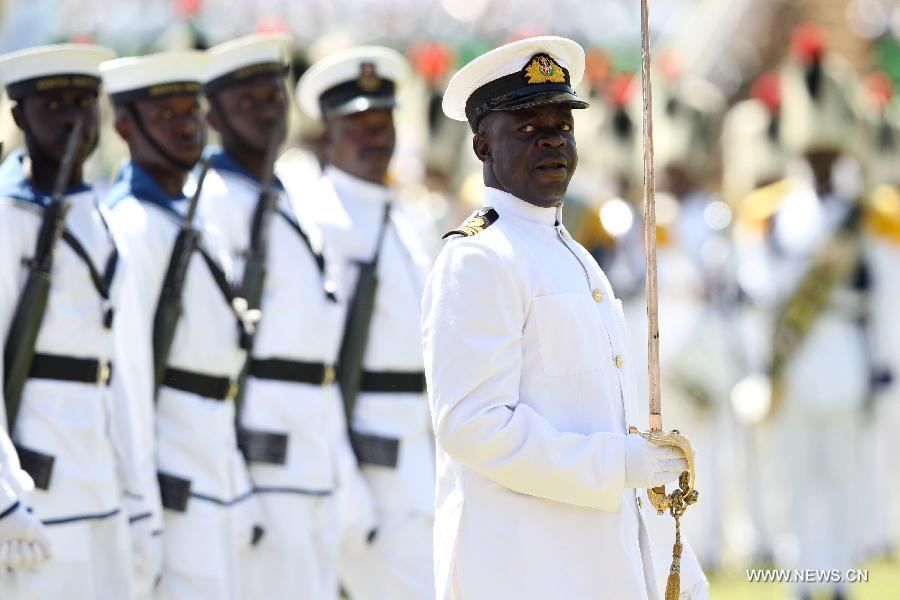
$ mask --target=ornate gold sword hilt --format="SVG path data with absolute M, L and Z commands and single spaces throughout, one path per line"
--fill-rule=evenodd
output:
M 671 446 L 681 449 L 685 456 L 689 469 L 681 474 L 678 487 L 667 495 L 664 486 L 648 489 L 648 497 L 659 514 L 663 514 L 668 509 L 674 517 L 683 515 L 688 506 L 697 502 L 699 493 L 695 486 L 696 477 L 695 468 L 695 457 L 693 447 L 690 441 L 676 429 L 669 432 L 659 430 L 641 432 L 634 427 L 630 427 L 629 433 L 638 434 L 656 446 Z
M 680 519 L 688 507 L 698 501 L 699 493 L 695 488 L 695 480 L 694 451 L 690 441 L 676 430 L 666 432 L 658 429 L 640 433 L 635 427 L 629 427 L 629 433 L 640 435 L 656 446 L 673 446 L 682 449 L 688 464 L 688 470 L 681 473 L 678 486 L 668 496 L 664 486 L 648 489 L 648 497 L 660 516 L 668 509 L 675 520 L 675 538 L 671 564 L 665 592 L 665 600 L 678 600 L 680 593 L 680 570 L 683 547 L 680 529 Z

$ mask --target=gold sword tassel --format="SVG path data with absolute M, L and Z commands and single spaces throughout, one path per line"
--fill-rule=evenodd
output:
M 666 600 L 678 600 L 680 593 L 680 565 L 683 547 L 681 539 L 680 520 L 687 507 L 697 501 L 698 493 L 695 487 L 694 453 L 689 440 L 677 431 L 665 432 L 662 428 L 660 384 L 659 353 L 658 295 L 656 247 L 655 185 L 650 61 L 648 0 L 641 0 L 641 46 L 642 65 L 641 69 L 643 116 L 643 145 L 646 271 L 646 296 L 648 323 L 648 368 L 649 390 L 649 432 L 639 432 L 643 437 L 655 445 L 679 447 L 684 453 L 688 463 L 688 470 L 680 475 L 678 487 L 667 496 L 664 485 L 648 490 L 649 499 L 661 516 L 668 508 L 675 521 L 675 541 L 673 549 L 673 557 L 665 593 Z M 631 428 L 629 433 L 639 433 L 635 428 Z

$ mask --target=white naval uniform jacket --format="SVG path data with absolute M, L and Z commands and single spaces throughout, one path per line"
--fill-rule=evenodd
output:
M 799 345 L 786 366 L 784 381 L 784 401 L 800 413 L 807 408 L 821 414 L 860 409 L 868 394 L 871 374 L 869 350 L 865 332 L 858 320 L 864 309 L 862 294 L 853 286 L 854 268 L 850 275 L 850 281 L 843 281 L 834 287 L 825 309 L 817 316 L 805 338 Z M 811 266 L 818 251 L 829 242 L 837 228 L 851 210 L 851 202 L 836 196 L 820 199 L 809 183 L 796 181 L 774 217 L 772 239 L 767 248 L 769 264 L 769 289 L 778 304 L 788 301 Z
M 257 325 L 252 354 L 255 359 L 326 364 L 333 367 L 337 359 L 344 310 L 335 293 L 334 261 L 325 258 L 321 236 L 309 221 L 300 219 L 277 178 L 278 198 L 275 211 L 271 214 L 268 236 L 266 274 L 261 303 L 262 318 Z M 287 434 L 287 457 L 284 465 L 260 462 L 250 462 L 256 492 L 330 495 L 336 487 L 338 457 L 342 451 L 348 452 L 340 394 L 335 382 L 324 385 L 257 378 L 250 374 L 247 379 L 240 424 L 251 431 Z M 235 286 L 239 287 L 247 251 L 250 245 L 251 222 L 259 200 L 260 183 L 243 170 L 226 154 L 218 150 L 211 155 L 212 166 L 204 182 L 199 209 L 205 220 L 215 227 L 235 266 Z
M 557 223 L 557 209 L 532 206 L 500 190 L 487 188 L 484 203 L 499 212 L 499 220 L 475 235 L 447 242 L 430 275 L 423 299 L 423 338 L 438 465 L 435 553 L 438 599 L 637 599 L 657 596 L 645 583 L 645 568 L 662 592 L 671 554 L 672 524 L 654 513 L 643 493 L 625 487 L 625 436 L 629 424 L 646 430 L 646 410 L 637 400 L 621 305 L 596 261 Z M 695 571 L 683 578 L 682 589 L 690 590 L 699 579 L 694 556 L 685 559 Z M 646 527 L 650 536 L 649 549 L 640 540 Z
M 130 266 L 127 284 L 131 292 L 119 315 L 130 326 L 126 334 L 131 343 L 129 378 L 132 393 L 141 395 L 133 401 L 145 409 L 145 437 L 154 438 L 146 430 L 152 423 L 155 408 L 156 466 L 159 472 L 190 481 L 190 494 L 187 511 L 193 502 L 209 502 L 228 507 L 247 499 L 251 493 L 250 481 L 236 442 L 233 401 L 213 399 L 161 385 L 154 404 L 152 339 L 155 314 L 174 243 L 180 228 L 179 215 L 183 215 L 189 202 L 187 198 L 169 198 L 147 174 L 137 166 L 125 164 L 109 197 L 113 216 L 111 225 L 122 240 L 121 250 Z M 215 377 L 236 379 L 242 366 L 245 353 L 240 349 L 237 318 L 199 252 L 193 252 L 187 269 L 182 298 L 183 312 L 177 326 L 168 361 L 169 367 Z M 228 257 L 221 252 L 212 233 L 196 215 L 194 226 L 201 230 L 201 244 L 227 274 L 231 272 Z
M 355 432 L 400 439 L 396 468 L 362 464 L 361 469 L 375 499 L 379 516 L 404 517 L 412 513 L 431 516 L 434 510 L 434 454 L 425 393 L 360 392 L 357 398 L 351 427 Z M 378 372 L 423 372 L 420 322 L 420 300 L 430 260 L 417 242 L 414 226 L 405 220 L 399 207 L 394 204 L 376 271 L 378 286 L 363 365 L 364 370 Z M 304 211 L 308 210 L 322 231 L 327 245 L 338 258 L 342 274 L 339 286 L 345 299 L 352 296 L 358 275 L 357 262 L 372 260 L 386 202 L 392 201 L 392 190 L 357 178 L 329 165 L 313 193 L 301 200 Z
M 122 446 L 132 440 L 129 407 L 102 384 L 31 378 L 25 383 L 16 424 L 10 436 L 17 446 L 55 457 L 48 490 L 34 489 L 25 501 L 46 524 L 110 517 L 121 511 L 123 491 L 140 497 L 140 490 L 125 488 L 132 483 L 131 450 Z M 61 239 L 55 247 L 48 304 L 34 350 L 39 353 L 112 362 L 115 377 L 113 330 L 103 325 L 108 307 L 118 304 L 124 267 L 120 260 L 111 289 L 110 302 L 105 301 L 92 282 L 88 266 L 69 244 Z M 26 177 L 23 152 L 15 152 L 0 167 L 0 234 L 4 247 L 4 257 L 0 271 L 0 339 L 5 341 L 28 271 L 22 263 L 33 256 L 48 197 L 35 190 Z M 98 271 L 102 273 L 115 247 L 101 217 L 95 195 L 89 186 L 81 185 L 65 194 L 71 207 L 66 218 L 66 229 L 80 242 Z

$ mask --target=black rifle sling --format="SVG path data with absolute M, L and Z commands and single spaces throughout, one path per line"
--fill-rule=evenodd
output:
M 360 263 L 371 265 L 373 269 L 377 271 L 377 267 L 380 257 L 385 237 L 390 221 L 391 203 L 386 203 L 384 210 L 381 225 L 379 230 L 373 255 L 370 263 Z M 347 423 L 348 431 L 351 427 L 351 421 L 355 406 L 355 392 L 354 396 L 348 404 L 345 397 L 345 410 L 347 417 Z M 349 307 L 345 323 L 345 336 L 351 320 L 353 316 Z M 362 354 L 365 355 L 365 349 L 368 345 L 368 331 L 366 338 L 362 340 Z M 363 370 L 362 359 L 358 369 Z M 374 299 L 373 297 L 372 310 L 374 312 Z M 339 368 L 344 368 L 344 365 L 340 365 Z M 367 316 L 371 319 L 371 313 Z
M 325 288 L 326 263 L 324 255 L 313 247 L 312 243 L 307 234 L 297 220 L 296 220 L 286 211 L 282 208 L 278 208 L 278 213 L 285 221 L 297 234 L 301 239 L 309 251 L 315 262 L 321 277 L 323 278 L 323 288 Z M 334 293 L 326 289 L 325 294 L 328 299 L 332 301 L 337 301 Z
M 231 306 L 236 296 L 230 284 L 229 284 L 227 275 L 219 264 L 202 245 L 198 245 L 197 250 L 199 252 L 222 295 L 228 305 Z

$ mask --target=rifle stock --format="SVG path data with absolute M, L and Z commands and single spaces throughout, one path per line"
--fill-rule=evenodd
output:
M 347 315 L 340 349 L 337 378 L 343 399 L 347 428 L 351 427 L 354 408 L 360 385 L 364 357 L 374 308 L 378 282 L 376 269 L 390 215 L 390 203 L 385 208 L 375 252 L 371 261 L 359 263 L 359 271 L 355 290 L 347 310 Z
M 177 326 L 183 312 L 183 291 L 190 260 L 199 243 L 199 232 L 192 226 L 202 189 L 209 167 L 209 161 L 205 160 L 202 165 L 197 184 L 178 235 L 175 241 L 154 318 L 153 337 L 154 367 L 154 396 L 162 384 Z
M 28 262 L 29 270 L 28 278 L 18 301 L 4 347 L 4 397 L 8 432 L 13 432 L 21 401 L 21 395 L 30 372 L 37 339 L 46 310 L 52 278 L 53 254 L 65 227 L 65 220 L 69 207 L 65 199 L 65 192 L 74 167 L 76 154 L 83 129 L 83 120 L 78 119 L 70 133 L 54 186 L 50 203 L 46 209 L 36 243 L 34 257 Z
M 246 319 L 242 318 L 241 347 L 247 350 L 246 360 L 238 379 L 238 394 L 236 398 L 236 421 L 240 419 L 240 407 L 242 403 L 255 334 L 255 325 L 259 318 L 262 297 L 267 271 L 266 267 L 270 222 L 277 203 L 278 195 L 273 188 L 275 164 L 278 149 L 284 131 L 285 119 L 283 115 L 275 125 L 266 150 L 263 175 L 260 185 L 259 195 L 251 226 L 249 247 L 247 251 L 240 286 L 238 291 L 241 313 L 250 317 Z

